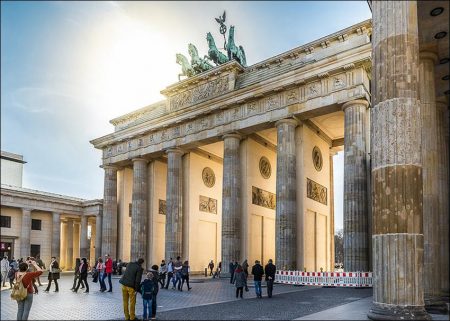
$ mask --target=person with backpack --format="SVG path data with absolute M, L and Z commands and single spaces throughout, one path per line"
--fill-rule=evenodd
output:
M 180 272 L 181 278 L 181 282 L 178 286 L 178 290 L 181 291 L 183 287 L 185 280 L 188 288 L 188 291 L 192 289 L 191 288 L 189 285 L 189 275 L 190 269 L 188 261 L 184 261 Z
M 141 284 L 141 293 L 144 299 L 144 292 L 147 292 L 146 298 L 149 300 L 145 303 L 144 301 L 144 314 L 143 318 L 149 320 L 150 318 L 155 321 L 156 317 L 156 313 L 157 305 L 156 298 L 159 290 L 158 285 L 159 281 L 158 270 L 158 265 L 153 265 L 150 270 L 147 274 L 147 280 L 150 280 L 150 282 L 147 282 L 147 288 L 142 290 L 142 285 L 146 280 Z M 146 311 L 146 304 L 149 313 L 147 318 Z M 150 297 L 151 293 L 151 300 Z
M 16 281 L 11 292 L 11 298 L 17 301 L 18 305 L 17 320 L 28 320 L 29 313 L 33 302 L 33 287 L 32 285 L 33 279 L 37 277 L 42 274 L 42 270 L 33 259 L 27 262 L 23 262 L 19 264 L 19 270 L 16 274 Z M 28 268 L 28 264 L 31 264 L 35 270 L 35 272 L 27 272 Z
M 144 262 L 144 258 L 139 258 L 136 262 L 132 262 L 128 263 L 125 271 L 119 281 L 122 285 L 122 293 L 124 313 L 126 320 L 136 320 L 135 311 L 136 297 L 136 293 L 141 291 L 140 287 L 143 271 L 142 265 Z
M 155 286 L 157 286 L 153 281 L 153 273 L 149 272 L 148 271 L 146 278 L 141 282 L 140 286 L 142 299 L 143 299 L 143 320 L 148 320 L 152 315 L 152 302 L 153 294 Z

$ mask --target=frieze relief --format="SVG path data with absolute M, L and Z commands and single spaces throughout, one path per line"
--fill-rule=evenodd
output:
M 256 187 L 252 185 L 252 204 L 268 208 L 274 210 L 276 207 L 276 196 L 275 194 Z
M 163 200 L 159 199 L 158 213 L 163 215 L 167 215 L 166 214 L 167 207 L 166 200 Z
M 307 179 L 307 197 L 313 200 L 321 203 L 325 205 L 327 205 L 327 188 L 308 178 Z
M 187 90 L 174 96 L 170 98 L 170 111 L 176 111 L 189 106 L 196 104 L 205 100 L 219 95 L 225 93 L 229 91 L 228 76 L 224 76 L 210 81 L 206 83 L 200 85 L 192 89 Z
M 217 214 L 217 200 L 215 199 L 200 195 L 199 198 L 199 209 L 200 211 L 209 213 L 213 214 Z

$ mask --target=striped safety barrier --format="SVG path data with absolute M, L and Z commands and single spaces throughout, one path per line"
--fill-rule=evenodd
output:
M 297 285 L 333 286 L 346 287 L 372 287 L 372 272 L 311 272 L 289 271 L 276 271 L 275 279 L 275 283 Z

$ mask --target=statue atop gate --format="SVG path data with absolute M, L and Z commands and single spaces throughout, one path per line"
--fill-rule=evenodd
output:
M 217 66 L 232 60 L 236 60 L 240 64 L 245 67 L 247 66 L 245 52 L 242 46 L 237 46 L 235 43 L 235 38 L 234 25 L 230 26 L 228 37 L 228 42 L 225 35 L 227 31 L 227 26 L 225 25 L 226 14 L 225 10 L 223 15 L 214 19 L 220 24 L 219 31 L 224 37 L 224 48 L 218 48 L 212 35 L 210 32 L 207 33 L 206 38 L 208 46 L 208 54 L 201 58 L 195 45 L 191 44 L 188 45 L 189 53 L 191 57 L 190 63 L 184 55 L 178 53 L 176 62 L 182 66 L 182 72 L 178 76 L 179 81 L 181 76 L 190 77 L 197 75 L 214 67 L 209 61 L 213 62 Z M 220 50 L 224 49 L 226 54 Z

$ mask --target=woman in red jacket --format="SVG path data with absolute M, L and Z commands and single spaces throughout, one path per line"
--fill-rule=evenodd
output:
M 112 260 L 109 255 L 110 254 L 106 254 L 105 257 L 105 272 L 103 276 L 103 284 L 107 276 L 108 278 L 109 288 L 108 292 L 112 292 L 112 283 L 111 278 L 113 270 L 113 264 Z
M 23 285 L 27 290 L 27 296 L 24 300 L 18 301 L 18 305 L 17 320 L 28 320 L 29 313 L 33 302 L 33 279 L 38 277 L 42 274 L 42 270 L 37 264 L 35 260 L 30 260 L 27 262 L 23 262 L 19 264 L 19 270 L 16 274 L 16 282 L 21 281 Z M 35 272 L 26 272 L 28 268 L 28 264 L 30 264 L 35 268 Z

